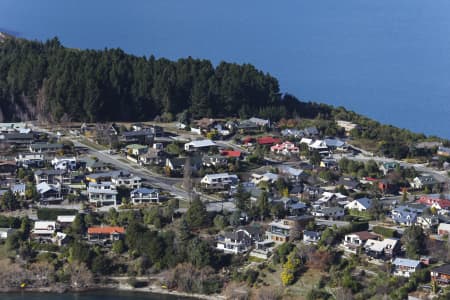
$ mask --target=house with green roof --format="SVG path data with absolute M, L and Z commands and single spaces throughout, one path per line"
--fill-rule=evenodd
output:
M 400 165 L 396 162 L 384 162 L 386 163 L 382 163 L 379 169 L 383 172 L 384 175 L 386 175 L 390 172 L 398 168 L 399 166 Z

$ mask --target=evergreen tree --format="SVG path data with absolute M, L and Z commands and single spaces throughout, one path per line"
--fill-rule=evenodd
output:
M 245 190 L 242 184 L 239 184 L 236 191 L 235 200 L 236 207 L 237 209 L 242 211 L 247 212 L 250 207 L 250 200 L 251 194 L 246 191 Z
M 411 258 L 416 259 L 418 258 L 420 254 L 424 254 L 426 247 L 425 241 L 426 237 L 422 228 L 413 224 L 413 225 L 407 228 L 404 232 L 401 239 L 406 248 L 406 253 L 407 257 Z
M 207 224 L 208 217 L 205 204 L 201 201 L 199 197 L 196 197 L 192 202 L 186 213 L 186 221 L 190 228 L 199 228 Z
M 1 200 L 1 205 L 0 205 L 3 210 L 6 210 L 10 211 L 18 209 L 20 207 L 19 203 L 16 198 L 15 194 L 10 190 L 12 189 L 8 189 L 3 195 L 0 200 Z
M 262 220 L 269 215 L 270 211 L 269 202 L 269 196 L 267 192 L 265 191 L 263 191 L 259 197 L 257 202 L 257 206 L 259 214 Z

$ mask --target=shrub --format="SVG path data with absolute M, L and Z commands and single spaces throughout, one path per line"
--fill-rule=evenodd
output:
M 43 220 L 57 221 L 56 220 L 58 215 L 75 215 L 79 212 L 78 211 L 73 209 L 63 209 L 42 208 L 38 209 L 37 214 L 38 219 Z
M 372 230 L 376 233 L 381 235 L 385 237 L 392 238 L 398 237 L 398 234 L 396 230 L 384 227 L 378 226 L 374 226 Z

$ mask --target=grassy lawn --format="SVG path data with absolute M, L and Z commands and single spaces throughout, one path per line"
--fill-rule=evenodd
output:
M 321 278 L 324 274 L 322 272 L 312 269 L 308 269 L 305 273 L 301 275 L 299 279 L 291 286 L 286 289 L 283 296 L 283 299 L 305 299 L 309 291 L 316 287 Z
M 379 146 L 377 142 L 377 141 L 369 139 L 352 139 L 350 142 L 350 144 L 355 146 L 359 148 L 365 149 L 367 151 L 371 152 L 375 152 L 378 150 Z
M 0 245 L 0 260 L 3 259 L 7 258 L 8 256 L 8 255 L 5 244 L 3 243 L 1 244 Z
M 301 300 L 306 299 L 308 292 L 316 286 L 320 280 L 324 273 L 314 269 L 309 269 L 299 277 L 297 281 L 292 285 L 288 287 L 283 287 L 281 281 L 280 277 L 281 271 L 281 264 L 276 266 L 272 266 L 275 270 L 275 272 L 270 273 L 267 269 L 263 271 L 259 278 L 263 280 L 262 286 L 267 285 L 281 292 L 283 299 L 299 299 Z M 255 288 L 256 291 L 259 288 Z
M 108 149 L 104 146 L 96 143 L 94 143 L 85 138 L 81 137 L 79 140 L 79 142 L 86 145 L 99 151 L 105 150 Z
M 179 208 L 189 208 L 189 202 L 187 201 L 179 201 Z

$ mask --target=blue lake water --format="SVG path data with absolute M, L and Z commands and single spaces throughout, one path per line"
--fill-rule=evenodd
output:
M 188 56 L 211 59 L 215 64 L 223 60 L 240 63 L 249 62 L 278 78 L 283 92 L 288 92 L 303 100 L 318 101 L 349 108 L 383 122 L 418 131 L 450 138 L 450 0 L 376 0 L 319 0 L 251 1 L 234 0 L 222 1 L 200 0 L 136 0 L 130 1 L 108 0 L 80 0 L 74 1 L 46 0 L 1 0 L 0 5 L 0 28 L 26 38 L 42 40 L 56 36 L 68 47 L 101 49 L 107 47 L 119 47 L 130 53 L 175 59 Z
M 0 293 L 0 299 L 5 300 L 43 300 L 41 299 L 50 300 L 193 300 L 194 298 L 179 297 L 171 295 L 156 294 L 132 292 L 112 291 L 96 291 L 98 292 L 75 293 L 55 294 L 57 293 L 11 293 L 7 294 L 3 293 Z

